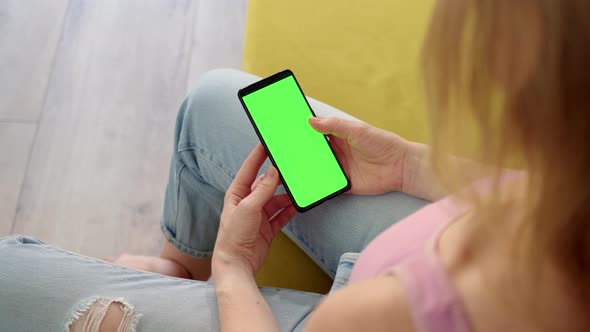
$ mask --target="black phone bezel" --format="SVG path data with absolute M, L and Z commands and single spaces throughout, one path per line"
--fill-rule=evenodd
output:
M 338 159 L 326 135 L 323 136 L 347 181 L 346 186 L 339 190 L 307 206 L 303 207 L 299 206 L 293 196 L 287 184 L 282 175 L 280 168 L 276 163 L 266 144 L 243 99 L 243 97 L 266 87 L 290 76 L 293 77 L 298 87 L 301 94 L 305 100 L 312 116 L 316 116 L 298 82 L 295 76 L 291 70 L 286 69 L 243 88 L 238 91 L 238 97 L 250 122 L 254 128 L 259 139 L 265 149 L 270 160 L 273 165 L 278 171 L 281 180 L 293 204 L 298 212 L 305 212 L 351 189 L 351 183 L 349 177 L 345 172 L 340 161 Z

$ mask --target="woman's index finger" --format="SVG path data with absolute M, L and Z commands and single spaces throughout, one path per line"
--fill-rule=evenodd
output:
M 261 143 L 258 143 L 251 152 L 243 163 L 240 169 L 236 175 L 232 183 L 228 189 L 228 193 L 232 194 L 242 199 L 246 197 L 251 191 L 251 185 L 255 180 L 260 168 L 266 159 L 267 157 L 267 153 Z

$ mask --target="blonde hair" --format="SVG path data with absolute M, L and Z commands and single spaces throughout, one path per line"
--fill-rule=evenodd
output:
M 495 180 L 495 194 L 499 196 L 499 175 L 505 168 L 517 166 L 527 172 L 521 203 L 525 218 L 520 231 L 520 257 L 527 267 L 538 268 L 549 260 L 558 264 L 580 291 L 590 295 L 590 101 L 590 75 L 587 66 L 590 60 L 590 1 L 584 0 L 442 0 L 437 2 L 424 45 L 423 56 L 426 89 L 429 102 L 435 172 L 440 181 L 453 191 L 463 187 L 475 176 L 492 176 Z M 468 156 L 487 166 L 477 170 L 480 174 L 465 174 L 466 170 L 453 168 L 448 155 Z M 502 228 L 502 210 L 497 207 L 501 199 L 496 198 L 480 209 L 487 213 L 486 223 Z M 484 199 L 474 199 L 482 207 Z

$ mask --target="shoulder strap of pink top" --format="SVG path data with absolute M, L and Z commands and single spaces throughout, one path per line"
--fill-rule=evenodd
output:
M 467 332 L 471 330 L 468 318 L 454 287 L 435 252 L 427 249 L 423 255 L 416 256 L 390 270 L 399 280 L 407 295 L 408 305 L 418 332 Z

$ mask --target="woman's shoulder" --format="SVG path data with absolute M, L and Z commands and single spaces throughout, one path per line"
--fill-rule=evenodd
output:
M 381 275 L 374 278 L 353 283 L 336 291 L 325 298 L 312 314 L 305 330 L 309 332 L 320 331 L 406 331 L 410 332 L 416 331 L 406 299 L 404 290 L 398 280 L 392 275 Z

